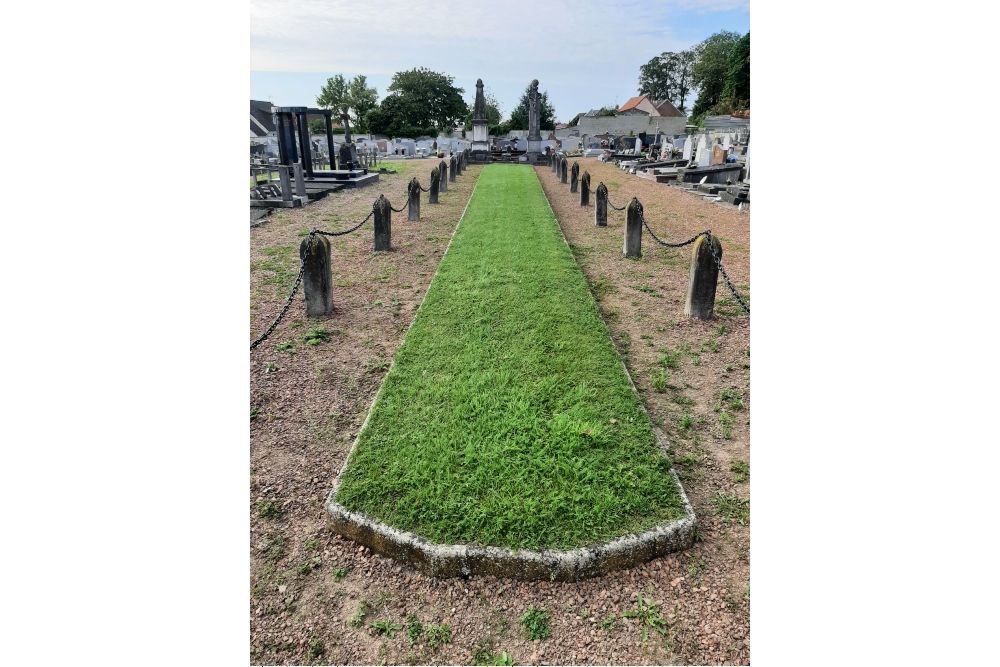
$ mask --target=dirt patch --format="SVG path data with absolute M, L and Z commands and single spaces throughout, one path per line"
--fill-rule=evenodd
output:
M 494 652 L 508 651 L 517 664 L 749 664 L 749 527 L 740 525 L 729 504 L 722 506 L 733 518 L 716 515 L 715 493 L 735 494 L 736 501 L 749 498 L 749 481 L 737 483 L 729 470 L 732 460 L 749 460 L 749 395 L 749 319 L 735 314 L 709 323 L 687 322 L 682 314 L 688 254 L 652 249 L 646 236 L 642 261 L 622 259 L 622 213 L 609 212 L 609 229 L 593 229 L 593 208 L 585 210 L 546 167 L 536 171 L 654 421 L 659 418 L 675 447 L 674 461 L 701 524 L 704 541 L 685 553 L 658 559 L 646 565 L 578 583 L 520 582 L 489 577 L 431 580 L 327 531 L 323 502 L 442 254 L 481 168 L 472 165 L 434 208 L 422 200 L 422 222 L 406 223 L 405 214 L 393 214 L 393 253 L 373 254 L 371 223 L 342 240 L 332 239 L 336 313 L 324 321 L 306 320 L 300 294 L 284 322 L 251 356 L 251 408 L 259 411 L 251 423 L 251 663 L 256 664 L 409 664 L 414 663 L 471 664 L 474 647 L 492 644 Z M 437 160 L 402 162 L 414 172 L 382 177 L 376 187 L 336 194 L 303 209 L 273 214 L 271 222 L 251 232 L 251 337 L 266 327 L 281 308 L 295 274 L 285 276 L 282 248 L 293 246 L 294 272 L 302 229 L 342 230 L 364 217 L 377 193 L 384 192 L 398 209 L 405 201 L 405 183 L 416 174 L 424 185 Z M 709 228 L 723 239 L 724 263 L 738 285 L 749 280 L 749 218 L 592 160 L 580 160 L 596 184 L 603 179 L 616 206 L 633 194 L 640 198 L 656 234 L 671 242 Z M 638 596 L 658 602 L 667 635 L 652 632 L 644 644 L 637 623 L 620 615 L 635 609 Z M 411 613 L 424 625 L 450 624 L 452 642 L 432 649 L 424 632 L 411 647 L 404 624 Z M 529 641 L 517 622 L 531 606 L 551 611 L 551 638 Z M 723 388 L 740 389 L 743 408 L 731 409 L 730 439 L 722 438 L 715 405 Z M 660 346 L 700 351 L 705 340 L 715 340 L 716 351 L 678 353 L 673 369 L 657 365 Z M 315 348 L 298 339 L 320 323 L 335 334 Z M 649 367 L 665 368 L 670 386 L 661 395 L 651 384 Z M 383 619 L 404 627 L 391 639 L 369 626 Z M 362 599 L 369 603 L 360 628 L 349 625 Z M 684 414 L 703 419 L 682 430 L 677 424 Z M 277 352 L 278 344 L 292 340 L 296 354 Z M 712 334 L 724 322 L 728 333 Z

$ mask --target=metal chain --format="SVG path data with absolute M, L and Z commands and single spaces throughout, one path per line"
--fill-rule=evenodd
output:
M 259 227 L 268 222 L 269 222 L 269 219 L 266 215 L 263 219 L 257 222 L 253 223 L 250 224 L 250 229 L 254 228 Z
M 714 261 L 722 275 L 725 283 L 734 297 L 749 316 L 750 312 L 750 309 L 736 290 L 729 278 L 719 258 L 716 254 L 710 233 L 706 233 L 707 239 L 706 237 Z
M 689 240 L 676 244 L 668 243 L 658 238 L 648 225 L 643 213 L 641 216 L 642 223 L 654 240 L 665 247 L 670 247 L 674 248 L 687 246 L 695 242 L 700 236 L 705 235 L 709 237 L 711 234 L 710 229 L 696 235 Z
M 400 207 L 402 208 L 397 209 L 391 206 L 391 202 L 389 205 L 391 210 L 394 212 L 400 213 L 406 210 L 406 206 Z
M 301 283 L 304 271 L 304 262 L 300 262 L 300 268 L 291 291 L 281 311 L 265 332 L 251 343 L 250 350 L 252 351 L 271 334 L 280 322 L 288 310 L 297 291 Z M 340 232 L 328 232 L 316 229 L 313 230 L 308 234 L 309 242 L 304 255 L 308 256 L 317 234 L 332 237 L 341 236 L 355 231 L 368 221 L 375 212 L 375 204 L 373 203 L 372 208 L 368 215 L 357 225 L 350 229 Z
M 610 197 L 606 200 L 609 207 L 610 206 L 613 210 L 624 211 L 626 208 L 626 206 L 618 207 L 614 206 L 610 201 Z

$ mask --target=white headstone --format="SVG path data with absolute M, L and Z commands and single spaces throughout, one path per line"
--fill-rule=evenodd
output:
M 750 165 L 749 158 L 749 146 L 747 146 L 746 157 L 744 168 L 745 175 L 743 181 L 744 183 L 749 184 L 750 180 L 749 179 L 749 173 L 750 175 L 749 166 Z
M 683 149 L 682 158 L 685 160 L 690 160 L 692 155 L 693 141 L 693 137 L 690 136 L 685 139 Z
M 698 167 L 708 167 L 711 165 L 712 147 L 713 143 L 707 134 L 703 136 L 698 149 Z

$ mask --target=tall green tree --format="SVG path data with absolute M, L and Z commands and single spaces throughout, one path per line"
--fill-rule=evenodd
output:
M 750 96 L 750 34 L 749 32 L 735 44 L 729 55 L 725 85 L 721 97 L 739 101 L 744 108 L 749 108 Z
M 529 83 L 516 106 L 512 111 L 508 123 L 508 130 L 529 130 L 529 104 L 528 97 L 531 87 Z M 555 130 L 555 107 L 549 103 L 547 91 L 540 91 L 538 96 L 539 130 Z
M 697 59 L 692 68 L 692 82 L 699 92 L 692 111 L 693 118 L 700 121 L 709 110 L 722 101 L 729 65 L 729 55 L 742 36 L 737 33 L 728 31 L 721 31 L 712 35 L 695 47 Z
M 433 127 L 440 131 L 446 130 L 465 117 L 468 111 L 467 104 L 462 98 L 465 89 L 454 87 L 454 77 L 421 67 L 416 69 L 395 73 L 388 89 L 389 97 L 399 98 L 392 105 L 394 112 L 403 114 L 403 125 L 424 128 Z
M 692 87 L 692 70 L 697 56 L 693 48 L 679 53 L 665 52 L 653 58 L 640 68 L 638 87 L 638 93 L 655 100 L 668 100 L 683 114 L 685 110 L 685 101 Z
M 370 132 L 367 120 L 371 111 L 377 107 L 378 99 L 377 88 L 367 86 L 366 75 L 356 75 L 349 83 L 347 87 L 349 106 L 352 112 L 351 119 L 359 132 L 364 133 Z
M 317 105 L 321 108 L 335 110 L 339 112 L 341 104 L 349 104 L 349 95 L 347 82 L 342 74 L 338 74 L 335 76 L 327 79 L 326 84 L 322 87 L 320 95 L 316 98 Z

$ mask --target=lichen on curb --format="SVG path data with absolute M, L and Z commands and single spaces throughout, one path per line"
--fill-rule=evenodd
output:
M 427 576 L 441 578 L 477 575 L 489 575 L 520 580 L 544 580 L 568 582 L 600 576 L 609 572 L 633 567 L 668 554 L 689 548 L 694 544 L 697 522 L 693 509 L 674 470 L 669 471 L 679 490 L 685 509 L 685 517 L 652 528 L 641 533 L 631 534 L 570 550 L 513 550 L 508 548 L 467 544 L 448 545 L 431 542 L 413 533 L 397 530 L 364 513 L 349 510 L 333 500 L 340 481 L 381 393 L 380 387 L 325 503 L 329 530 L 383 555 L 404 563 Z M 661 430 L 649 421 L 663 453 L 667 457 L 667 440 Z M 475 194 L 475 187 L 452 235 L 452 240 Z M 622 366 L 633 388 L 639 394 L 623 361 Z M 558 220 L 549 203 L 550 210 L 562 235 Z M 450 239 L 441 261 L 451 245 Z

